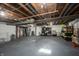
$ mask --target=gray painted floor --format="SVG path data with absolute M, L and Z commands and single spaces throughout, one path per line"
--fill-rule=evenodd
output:
M 79 54 L 79 48 L 72 48 L 71 43 L 72 42 L 68 42 L 63 39 L 60 37 L 46 36 L 41 36 L 37 37 L 33 36 L 34 37 L 26 37 L 19 39 L 15 41 L 9 42 L 4 44 L 0 44 L 0 54 L 6 56 L 78 56 Z

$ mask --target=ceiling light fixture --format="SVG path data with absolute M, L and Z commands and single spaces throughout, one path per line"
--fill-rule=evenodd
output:
M 0 15 L 3 16 L 5 16 L 5 12 L 4 11 L 0 11 Z
M 41 5 L 41 9 L 42 8 L 45 6 Z
M 44 8 L 46 5 L 46 3 L 42 3 L 41 6 L 41 8 Z

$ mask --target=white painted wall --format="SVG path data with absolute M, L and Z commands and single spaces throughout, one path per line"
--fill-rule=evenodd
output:
M 79 22 L 78 22 L 74 24 L 74 28 L 79 28 Z
M 32 29 L 30 31 L 30 35 L 31 37 L 31 32 L 34 31 L 36 36 L 39 36 L 40 35 L 42 30 L 42 26 L 38 26 L 31 24 L 31 27 L 28 28 Z M 47 27 L 51 27 L 52 34 L 53 34 L 53 30 L 55 30 L 56 31 L 58 36 L 60 35 L 62 28 L 64 25 L 52 25 L 52 22 L 49 23 L 51 24 Z
M 72 26 L 73 24 L 74 28 L 79 28 L 79 19 L 76 19 L 70 22 L 69 23 L 70 26 Z
M 60 36 L 63 25 L 53 25 L 51 26 L 52 30 L 51 28 L 52 34 L 53 34 L 54 29 L 56 31 L 58 36 Z
M 35 35 L 35 28 L 34 24 L 30 24 L 31 27 L 28 28 L 29 32 L 29 35 L 32 36 L 32 32 L 33 30 Z
M 19 28 L 19 32 L 21 32 L 19 34 L 21 38 L 23 35 L 23 28 Z
M 0 42 L 5 41 L 10 41 L 10 37 L 12 34 L 16 34 L 16 27 L 14 26 L 6 25 L 6 23 L 2 22 L 0 22 Z
M 41 34 L 42 28 L 41 26 L 36 26 L 36 36 L 39 36 Z
M 53 34 L 53 30 L 55 30 L 56 31 L 58 36 L 60 36 L 63 25 L 53 25 L 48 27 L 51 27 L 52 34 Z M 36 36 L 39 36 L 41 34 L 42 28 L 41 26 L 36 26 Z

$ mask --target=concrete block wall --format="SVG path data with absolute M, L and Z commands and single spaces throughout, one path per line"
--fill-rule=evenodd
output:
M 16 35 L 16 27 L 14 26 L 6 25 L 6 23 L 2 22 L 0 22 L 0 42 L 4 42 L 12 40 L 10 38 L 10 37 L 12 34 Z

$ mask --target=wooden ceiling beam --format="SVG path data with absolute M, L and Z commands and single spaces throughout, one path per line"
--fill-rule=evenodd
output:
M 70 4 L 70 5 L 64 13 L 63 16 L 67 15 L 67 14 L 71 9 L 72 11 L 72 9 L 75 4 Z
M 16 10 L 22 14 L 26 16 L 29 16 L 27 14 L 21 11 L 9 4 L 5 3 L 3 4 L 9 7 L 14 9 L 15 10 Z
M 35 8 L 38 13 L 39 15 L 39 13 L 36 7 L 34 6 L 36 6 L 33 2 L 31 5 Z M 40 19 L 44 18 L 42 17 L 41 15 Z
M 23 17 L 23 16 L 12 11 L 6 8 L 4 7 L 6 6 L 1 5 L 1 7 L 10 12 L 20 18 Z
M 69 20 L 72 19 L 79 18 L 79 14 L 75 14 L 75 15 L 66 16 L 60 17 L 48 18 L 46 18 L 50 20 L 40 20 L 44 22 L 45 21 L 50 21 L 55 20 L 55 21 L 59 19 L 69 19 Z M 64 21 L 65 20 L 63 20 L 63 21 Z
M 67 15 L 70 15 L 75 9 L 79 7 L 79 4 L 78 4 L 74 7 L 73 8 Z
M 61 12 L 59 16 L 60 18 L 62 16 L 64 12 L 67 8 L 69 5 L 69 3 L 67 3 Z
M 63 22 L 64 23 L 67 21 L 71 21 L 72 19 L 76 20 L 74 19 L 79 18 L 79 14 L 74 14 L 76 15 L 67 15 L 65 18 L 63 15 L 64 19 L 61 19 L 63 20 L 59 23 Z
M 44 13 L 31 16 L 20 18 L 19 17 L 20 21 L 22 19 L 26 19 L 38 16 L 41 16 L 54 13 L 58 12 L 58 10 L 56 10 L 56 11 Z
M 31 2 L 30 4 L 26 5 L 32 10 L 33 14 L 34 15 L 38 14 L 38 13 L 36 9 L 32 4 Z M 40 16 L 35 18 L 39 19 L 42 19 Z
M 17 3 L 22 7 L 32 15 L 34 15 L 34 13 L 33 13 L 26 7 L 24 7 L 26 6 L 21 3 Z
M 26 7 L 24 7 L 26 6 L 21 3 L 18 3 L 18 4 L 31 14 L 33 15 L 33 13 Z
M 70 20 L 71 18 L 71 20 L 77 18 L 79 18 L 79 14 L 75 14 L 77 15 L 73 15 L 60 17 L 48 18 L 40 20 L 38 20 L 32 23 L 32 24 L 36 23 L 34 24 L 44 22 L 57 21 L 59 19 L 66 19 L 66 18 Z M 16 22 L 17 23 L 12 23 L 10 24 L 19 25 L 25 25 L 30 23 L 26 23 Z M 49 19 L 49 20 L 48 21 L 48 19 Z M 57 22 L 57 24 L 58 24 L 58 23 Z

